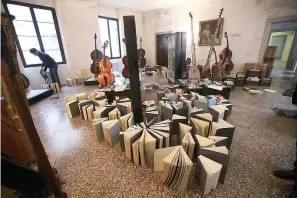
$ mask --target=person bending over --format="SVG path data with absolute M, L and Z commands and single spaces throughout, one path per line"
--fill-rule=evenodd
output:
M 54 59 L 47 54 L 43 52 L 39 51 L 34 48 L 31 48 L 30 51 L 32 54 L 39 57 L 43 64 L 43 69 L 42 69 L 44 73 L 46 72 L 47 68 L 49 68 L 51 80 L 52 80 L 52 83 L 58 83 L 59 87 L 61 87 L 60 81 L 58 73 L 58 66 Z

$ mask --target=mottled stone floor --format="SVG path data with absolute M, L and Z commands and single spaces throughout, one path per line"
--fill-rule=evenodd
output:
M 120 149 L 118 143 L 113 149 L 103 143 L 99 144 L 95 141 L 91 123 L 83 120 L 79 117 L 69 120 L 65 111 L 63 97 L 71 93 L 76 93 L 84 91 L 89 92 L 97 87 L 88 87 L 80 86 L 71 88 L 63 87 L 61 97 L 55 100 L 46 99 L 36 104 L 31 106 L 32 115 L 45 149 L 49 156 L 51 164 L 58 169 L 60 175 L 67 181 L 62 187 L 69 197 L 134 197 L 203 197 L 192 175 L 189 181 L 188 189 L 183 192 L 177 192 L 167 188 L 159 182 L 160 175 L 149 168 L 138 168 L 128 161 Z M 281 92 L 286 88 L 290 87 L 290 83 L 276 79 L 270 89 L 277 89 L 276 93 L 266 93 L 256 96 L 252 96 L 238 88 L 231 93 L 231 101 L 234 105 L 233 112 L 228 121 L 237 127 L 230 152 L 231 158 L 225 184 L 219 184 L 217 188 L 204 197 L 224 197 L 228 198 L 249 197 L 285 197 L 290 191 L 292 183 L 283 181 L 272 176 L 272 171 L 277 168 L 292 168 L 295 157 L 295 146 L 297 127 L 297 120 L 277 116 L 272 112 L 271 107 L 276 104 L 291 105 L 291 98 L 282 96 Z

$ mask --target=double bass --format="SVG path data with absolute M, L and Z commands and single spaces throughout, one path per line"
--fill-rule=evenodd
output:
M 122 58 L 122 61 L 124 65 L 124 67 L 122 71 L 122 74 L 124 78 L 129 78 L 128 62 L 128 59 L 126 55 Z M 124 37 L 122 40 L 125 45 L 126 43 L 126 41 Z
M 229 49 L 229 45 L 227 32 L 225 32 L 225 37 L 227 41 L 227 46 L 220 52 L 219 57 L 221 62 L 220 66 L 224 73 L 225 74 L 229 75 L 233 69 L 234 67 L 234 65 L 231 59 L 233 54 L 231 50 Z
M 100 72 L 98 76 L 98 81 L 101 86 L 105 86 L 109 85 L 113 83 L 115 78 L 113 74 L 111 72 L 112 64 L 107 56 L 105 56 L 105 52 L 108 45 L 108 41 L 105 41 L 102 47 L 103 49 L 103 57 L 101 61 L 99 63 L 99 68 Z
M 102 52 L 97 49 L 97 43 L 96 45 L 97 36 L 95 33 L 94 38 L 95 44 L 95 48 L 91 53 L 90 55 L 92 60 L 93 60 L 93 64 L 92 62 L 90 69 L 91 73 L 96 74 L 94 75 L 98 75 L 100 71 L 98 65 L 98 64 L 102 59 Z
M 138 66 L 142 68 L 145 66 L 146 66 L 146 58 L 144 58 L 145 54 L 145 51 L 142 47 L 142 39 L 140 36 L 140 47 L 137 51 L 138 59 Z

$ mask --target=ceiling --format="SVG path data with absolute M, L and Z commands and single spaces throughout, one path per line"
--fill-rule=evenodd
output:
M 109 5 L 115 7 L 120 7 L 132 9 L 142 11 L 148 11 L 157 9 L 166 8 L 178 5 L 187 2 L 192 1 L 194 0 L 99 0 L 99 2 L 105 5 Z

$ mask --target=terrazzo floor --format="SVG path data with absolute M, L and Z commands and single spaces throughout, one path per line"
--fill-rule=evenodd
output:
M 35 104 L 30 107 L 37 130 L 53 167 L 57 168 L 59 175 L 65 179 L 66 183 L 61 188 L 71 197 L 87 198 L 96 197 L 155 197 L 203 197 L 193 176 L 193 171 L 190 177 L 187 190 L 183 192 L 179 192 L 169 189 L 160 183 L 160 174 L 148 168 L 137 167 L 130 163 L 120 149 L 119 143 L 112 148 L 103 143 L 96 143 L 90 122 L 84 121 L 79 117 L 70 120 L 66 113 L 64 105 L 64 96 L 74 93 L 85 92 L 90 92 L 97 87 L 75 86 L 77 87 L 63 87 L 60 99 L 51 100 L 48 98 Z M 204 197 L 236 198 L 241 197 L 285 197 L 290 191 L 292 183 L 272 177 L 272 170 L 279 168 L 292 168 L 295 157 L 295 146 L 297 127 L 297 120 L 277 116 L 272 112 L 271 107 L 278 104 L 285 105 L 291 105 L 291 98 L 281 96 L 283 90 L 290 87 L 290 83 L 283 81 L 274 81 L 271 89 L 278 91 L 274 93 L 265 92 L 261 95 L 253 96 L 239 88 L 235 88 L 231 95 L 231 101 L 234 105 L 232 114 L 227 121 L 236 127 L 235 133 L 230 152 L 231 156 L 225 184 L 219 184 L 217 188 Z

